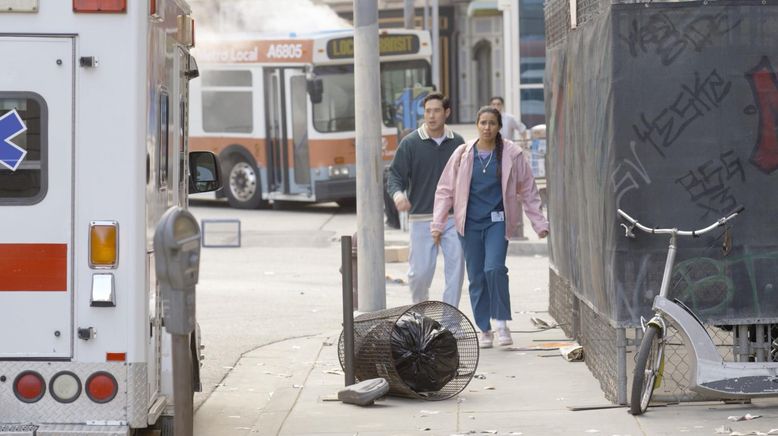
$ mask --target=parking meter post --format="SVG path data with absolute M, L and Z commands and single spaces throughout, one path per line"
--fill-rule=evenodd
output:
M 354 355 L 354 321 L 353 316 L 354 306 L 352 290 L 353 273 L 352 264 L 352 238 L 349 236 L 341 236 L 342 260 L 342 277 L 343 325 L 344 357 L 345 385 L 348 386 L 355 384 Z
M 359 308 L 358 287 L 358 260 L 357 237 L 357 233 L 354 233 L 352 237 L 351 259 L 352 263 L 351 279 L 353 294 L 353 308 Z
M 191 436 L 193 432 L 193 390 L 192 377 L 193 365 L 190 347 L 190 335 L 195 331 L 195 286 L 198 280 L 200 251 L 200 230 L 196 220 L 188 211 L 177 207 L 169 210 L 163 215 L 156 229 L 154 238 L 155 266 L 162 296 L 165 328 L 171 336 L 173 368 L 174 426 L 174 436 Z

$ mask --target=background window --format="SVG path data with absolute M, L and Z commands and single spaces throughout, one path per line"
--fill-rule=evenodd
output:
M 46 105 L 44 100 L 36 94 L 28 93 L 0 93 L 0 116 L 5 115 L 15 109 L 28 129 L 9 141 L 27 152 L 16 171 L 12 171 L 4 166 L 0 166 L 0 204 L 33 204 L 41 201 L 46 192 L 47 149 L 46 136 L 47 128 Z
M 202 99 L 203 131 L 213 133 L 253 133 L 253 108 L 252 73 L 248 70 L 203 70 L 201 74 L 202 84 Z
M 203 131 L 208 132 L 241 133 L 251 133 L 253 129 L 252 95 L 251 91 L 209 91 L 203 90 L 202 94 L 203 114 Z

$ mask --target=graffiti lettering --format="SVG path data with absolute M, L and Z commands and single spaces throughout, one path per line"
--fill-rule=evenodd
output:
M 640 140 L 649 142 L 661 156 L 666 157 L 663 150 L 670 147 L 680 136 L 685 129 L 693 122 L 719 106 L 731 89 L 731 82 L 723 80 L 715 69 L 704 80 L 700 80 L 699 74 L 695 72 L 695 77 L 693 85 L 682 85 L 681 90 L 672 103 L 652 118 L 647 117 L 645 113 L 640 113 L 640 123 L 631 126 Z
M 768 59 L 765 55 L 760 61 L 755 68 L 745 74 L 753 92 L 759 116 L 758 139 L 750 158 L 751 163 L 764 173 L 769 174 L 778 169 L 778 139 L 776 117 L 778 113 L 778 80 Z
M 739 159 L 731 149 L 730 151 L 720 154 L 718 162 L 709 160 L 683 176 L 676 179 L 675 183 L 681 185 L 687 192 L 694 203 L 704 211 L 701 219 L 707 218 L 709 214 L 715 215 L 732 210 L 737 204 L 735 196 L 730 193 L 730 187 L 726 184 L 735 177 L 739 175 L 740 182 L 745 182 L 745 173 Z
M 634 158 L 634 162 L 630 159 L 625 159 L 617 165 L 612 174 L 611 179 L 613 190 L 616 194 L 616 207 L 620 209 L 620 200 L 628 191 L 640 188 L 641 184 L 635 176 L 637 176 L 646 185 L 650 184 L 651 180 L 645 168 L 637 154 L 636 149 L 636 143 L 632 140 L 630 146 Z
M 740 24 L 741 20 L 730 23 L 730 18 L 727 11 L 723 11 L 715 15 L 700 15 L 685 24 L 676 25 L 665 13 L 657 13 L 650 16 L 643 26 L 634 18 L 630 24 L 627 37 L 620 34 L 619 38 L 627 43 L 631 57 L 636 57 L 640 54 L 652 51 L 659 56 L 663 65 L 671 65 L 688 47 L 698 52 L 703 50 L 705 46 L 711 44 L 714 37 L 724 35 Z

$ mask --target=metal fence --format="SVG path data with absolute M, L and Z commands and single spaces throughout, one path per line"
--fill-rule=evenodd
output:
M 576 297 L 568 281 L 551 269 L 549 284 L 549 313 L 568 336 L 575 339 L 583 346 L 586 364 L 599 383 L 606 398 L 615 403 L 626 404 L 628 390 L 631 386 L 636 357 L 642 334 L 641 328 L 623 328 L 613 327 L 606 318 L 600 316 L 587 305 Z M 724 361 L 778 361 L 778 324 L 757 324 L 753 325 L 735 325 L 705 326 Z M 679 402 L 709 400 L 690 390 L 688 384 L 691 368 L 689 364 L 691 358 L 687 352 L 681 336 L 671 325 L 666 334 L 664 377 L 662 383 L 654 392 L 654 401 Z

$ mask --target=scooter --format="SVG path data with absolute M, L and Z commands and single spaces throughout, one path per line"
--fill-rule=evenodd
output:
M 643 414 L 647 409 L 655 388 L 660 386 L 664 369 L 665 334 L 669 324 L 679 332 L 690 356 L 688 388 L 705 396 L 717 396 L 721 398 L 747 398 L 767 396 L 778 396 L 778 362 L 724 362 L 715 345 L 699 318 L 678 299 L 669 300 L 668 295 L 677 248 L 676 241 L 678 236 L 697 237 L 723 226 L 744 210 L 742 205 L 710 225 L 701 229 L 688 231 L 671 228 L 651 228 L 642 224 L 619 208 L 618 213 L 628 224 L 622 223 L 627 238 L 635 238 L 634 229 L 655 235 L 670 235 L 669 246 L 660 290 L 653 303 L 654 317 L 646 323 L 641 316 L 641 324 L 644 333 L 637 356 L 631 392 L 630 411 L 633 415 Z

